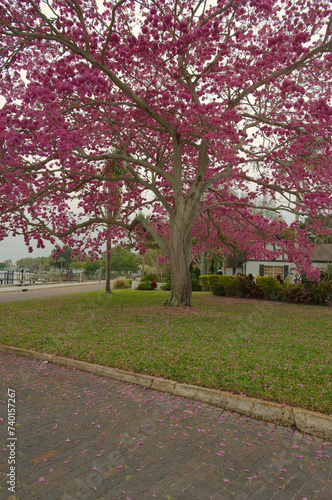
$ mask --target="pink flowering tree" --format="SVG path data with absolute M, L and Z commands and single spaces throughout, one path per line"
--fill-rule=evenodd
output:
M 270 220 L 255 210 L 258 199 L 269 197 L 277 202 L 274 211 L 288 210 L 301 215 L 310 215 L 317 232 L 323 216 L 331 207 L 331 170 L 330 165 L 332 109 L 331 104 L 332 14 L 330 1 L 218 0 L 214 3 L 203 0 L 120 0 L 116 2 L 89 0 L 2 0 L 0 10 L 1 94 L 6 101 L 0 112 L 1 238 L 10 232 L 24 232 L 27 245 L 33 237 L 41 247 L 44 239 L 58 237 L 73 247 L 95 251 L 110 238 L 120 239 L 141 224 L 167 256 L 170 264 L 172 288 L 167 304 L 189 306 L 191 302 L 191 284 L 189 268 L 193 253 L 211 245 L 222 250 L 235 246 L 249 249 L 255 255 L 266 255 L 266 243 L 278 243 L 303 270 L 310 270 L 309 248 L 296 222 L 290 228 L 280 219 Z M 145 209 L 150 209 L 150 219 L 134 215 Z

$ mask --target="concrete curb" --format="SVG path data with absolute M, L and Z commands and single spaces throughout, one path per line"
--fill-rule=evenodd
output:
M 179 383 L 175 381 L 159 378 L 147 375 L 137 374 L 127 371 L 81 361 L 51 355 L 21 348 L 0 345 L 0 351 L 47 361 L 62 366 L 69 367 L 128 383 L 140 385 L 148 388 L 199 401 L 254 418 L 296 428 L 302 432 L 319 437 L 332 442 L 332 417 L 300 408 L 287 407 L 280 404 L 206 388 Z

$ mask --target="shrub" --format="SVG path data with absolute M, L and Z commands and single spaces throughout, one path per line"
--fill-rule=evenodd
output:
M 220 277 L 224 279 L 222 281 L 225 291 L 227 297 L 234 297 L 239 296 L 238 283 L 238 279 L 235 275 L 233 276 L 226 276 L 228 275 Z
M 202 287 L 202 290 L 205 291 L 210 291 L 209 280 L 210 275 L 200 275 L 199 277 L 199 281 Z
M 238 273 L 236 276 L 237 292 L 237 296 L 244 298 L 257 298 L 262 295 L 260 291 L 255 282 L 252 274 L 248 275 Z
M 155 290 L 153 289 L 157 288 L 157 277 L 156 275 L 151 273 L 152 274 L 145 274 L 140 283 L 137 287 L 136 289 L 139 290 Z
M 118 277 L 113 281 L 112 288 L 115 289 L 125 289 L 130 288 L 130 285 L 128 281 L 125 277 Z
M 330 303 L 331 302 L 332 288 L 332 282 L 330 281 L 320 281 L 319 283 L 312 288 L 311 293 L 310 302 L 313 304 L 322 305 L 326 305 Z
M 161 289 L 165 291 L 171 291 L 171 275 L 169 270 L 165 275 L 164 279 L 165 283 L 165 284 L 161 286 Z
M 142 281 L 137 287 L 136 289 L 139 290 L 152 290 L 155 288 L 152 288 L 151 283 L 150 281 Z
M 145 274 L 143 278 L 142 277 L 142 282 L 149 282 L 156 281 L 157 279 L 157 275 L 152 273 L 148 274 Z
M 328 281 L 332 281 L 332 264 L 328 264 L 325 269 L 324 268 L 321 272 L 321 280 Z
M 208 283 L 211 291 L 213 295 L 224 296 L 226 295 L 225 289 L 220 281 L 220 276 L 216 275 L 210 275 L 212 276 L 208 276 Z
M 231 275 L 212 275 L 208 276 L 208 281 L 210 288 L 211 292 L 215 295 L 224 296 L 226 295 L 226 288 L 227 290 L 227 295 L 230 295 L 232 291 L 232 286 L 233 288 L 234 284 L 235 277 Z
M 198 279 L 192 279 L 191 282 L 192 287 L 192 291 L 202 291 L 202 287 Z
M 201 291 L 202 289 L 202 288 L 198 280 L 196 280 L 192 279 L 191 281 L 192 287 L 192 291 Z M 171 291 L 171 282 L 168 282 L 161 286 L 161 288 L 162 290 L 167 291 Z
M 308 301 L 308 297 L 305 289 L 303 284 L 301 283 L 294 283 L 292 284 L 288 284 L 284 285 L 284 297 L 287 302 L 298 303 L 304 303 Z
M 264 295 L 262 291 L 257 284 L 258 283 L 254 283 L 251 289 L 250 290 L 250 294 L 249 298 L 258 299 L 264 299 Z
M 282 285 L 279 287 L 271 291 L 269 300 L 276 301 L 283 301 L 284 299 L 284 290 Z
M 156 280 L 152 280 L 154 281 L 151 281 L 151 287 L 152 289 L 156 289 L 157 288 L 157 284 Z
M 262 276 L 257 276 L 257 282 L 255 283 L 252 275 L 247 276 L 239 273 L 235 276 L 229 275 L 210 275 L 200 276 L 200 281 L 204 288 L 208 284 L 211 291 L 214 295 L 243 297 L 247 298 L 262 299 L 300 303 L 327 305 L 332 303 L 332 281 L 328 277 L 320 282 L 303 279 L 302 283 L 291 283 L 287 280 L 282 284 L 282 280 L 270 277 Z
M 248 276 L 247 275 L 238 273 L 237 275 L 212 275 L 204 276 L 201 282 L 208 282 L 210 287 L 211 292 L 215 295 L 227 296 L 231 296 L 260 299 L 264 298 L 264 295 L 262 291 L 255 282 L 252 275 Z
M 302 294 L 302 302 L 318 305 L 326 305 L 330 304 L 331 300 L 332 290 L 332 283 L 327 275 L 327 279 L 323 279 L 322 281 L 310 280 L 305 277 L 302 278 L 303 291 Z
M 262 293 L 265 299 L 270 300 L 276 300 L 280 299 L 283 295 L 283 287 L 276 278 L 263 276 L 257 276 L 257 285 L 259 289 Z

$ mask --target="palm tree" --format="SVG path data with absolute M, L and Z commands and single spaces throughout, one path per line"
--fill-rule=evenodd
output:
M 159 246 L 154 240 L 151 234 L 149 233 L 147 234 L 146 235 L 146 245 L 148 249 L 156 250 L 157 254 L 156 261 L 156 273 L 158 280 L 159 278 L 160 273 L 159 266 L 160 248 Z

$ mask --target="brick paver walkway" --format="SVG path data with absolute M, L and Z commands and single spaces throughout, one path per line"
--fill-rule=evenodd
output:
M 114 500 L 192 499 L 279 500 L 332 500 L 331 456 L 332 446 L 322 440 L 284 427 L 257 421 L 196 402 L 66 368 L 59 367 L 26 358 L 0 353 L 1 403 L 1 457 L 0 464 L 1 483 L 0 499 L 105 499 Z M 9 457 L 7 419 L 8 387 L 16 392 L 16 493 L 9 493 L 8 488 Z

